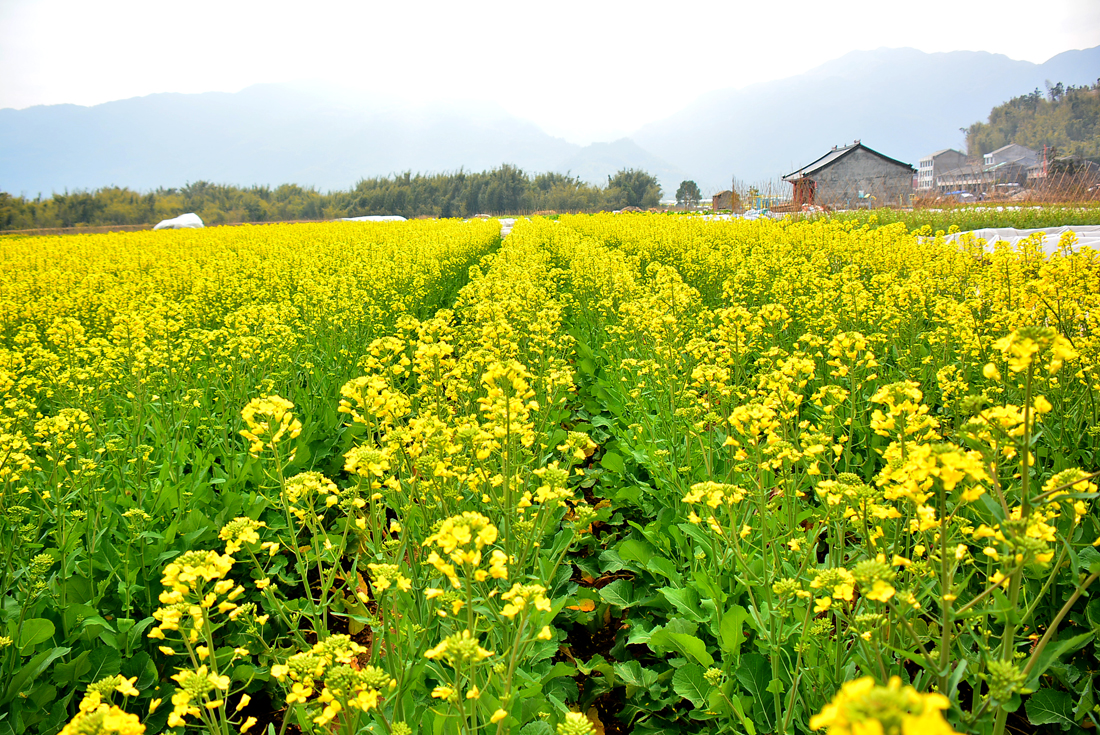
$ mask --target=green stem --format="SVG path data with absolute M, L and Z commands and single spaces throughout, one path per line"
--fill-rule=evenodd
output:
M 802 673 L 801 664 L 805 647 L 805 634 L 807 630 L 813 606 L 812 599 L 807 600 L 806 611 L 801 628 L 803 635 L 794 667 L 795 676 L 791 688 L 786 714 L 783 720 L 780 731 L 785 732 L 790 723 L 790 720 L 793 715 L 793 710 L 795 699 L 798 689 L 799 682 Z
M 1059 611 L 1049 626 L 1046 632 L 1037 645 L 1023 671 L 1025 679 L 1037 662 L 1040 655 L 1056 631 L 1059 625 L 1075 603 L 1095 580 L 1100 577 L 1100 571 L 1090 575 L 1074 592 Z

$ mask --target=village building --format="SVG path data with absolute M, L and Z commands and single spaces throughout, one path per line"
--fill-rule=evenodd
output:
M 851 146 L 837 147 L 817 160 L 782 178 L 793 185 L 792 204 L 796 206 L 819 206 L 834 209 L 846 209 L 892 205 L 910 205 L 915 171 L 913 166 L 888 157 L 863 145 L 857 139 Z
M 1016 163 L 1026 168 L 1038 164 L 1040 156 L 1038 152 L 1021 145 L 1012 143 L 984 155 L 982 164 L 987 167 L 991 167 L 1007 163 Z
M 726 210 L 732 211 L 738 207 L 740 203 L 740 198 L 735 192 L 728 190 L 724 190 L 712 196 L 712 204 L 711 209 L 715 212 Z
M 1018 188 L 1027 184 L 1029 177 L 1034 178 L 1041 165 L 1039 153 L 1022 145 L 1010 144 L 984 155 L 981 163 L 969 162 L 935 175 L 935 188 L 942 193 L 953 194 L 964 192 L 977 195 L 990 193 L 1010 187 Z
M 916 191 L 925 192 L 934 190 L 936 186 L 936 177 L 942 175 L 946 172 L 966 165 L 968 160 L 966 155 L 954 149 L 942 149 L 920 159 L 918 166 L 918 173 L 916 185 Z

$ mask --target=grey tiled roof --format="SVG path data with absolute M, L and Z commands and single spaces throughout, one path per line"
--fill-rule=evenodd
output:
M 810 175 L 832 164 L 858 149 L 862 149 L 891 163 L 916 171 L 911 165 L 888 157 L 857 142 L 851 145 L 837 148 L 804 167 L 783 177 L 787 181 L 793 181 Z

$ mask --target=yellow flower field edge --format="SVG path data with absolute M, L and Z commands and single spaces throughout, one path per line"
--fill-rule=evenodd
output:
M 165 561 L 219 545 L 219 529 L 236 517 L 262 513 L 268 468 L 238 433 L 264 412 L 312 411 L 310 422 L 264 441 L 282 447 L 281 468 L 290 475 L 340 468 L 353 437 L 338 409 L 339 387 L 357 374 L 366 343 L 393 330 L 398 320 L 430 316 L 469 280 L 469 269 L 500 245 L 498 222 L 415 222 L 411 223 L 304 225 L 10 240 L 0 245 L 0 305 L 4 334 L 0 352 L 0 486 L 5 547 L 0 583 L 4 601 L 0 730 L 54 732 L 77 707 L 78 693 L 105 676 L 122 676 L 140 689 L 142 706 L 164 696 L 158 687 L 175 673 L 150 631 L 172 631 L 155 618 Z M 258 637 L 265 612 L 234 601 L 242 592 L 203 577 L 208 587 L 200 599 L 200 609 L 224 618 L 211 627 L 242 625 Z M 241 417 L 256 394 L 289 396 L 282 404 L 272 401 Z M 285 560 L 269 546 L 263 554 L 285 577 Z M 169 710 L 152 713 L 154 728 L 163 727 Z M 200 662 L 220 654 L 207 641 Z M 219 599 L 212 611 L 201 606 L 212 593 Z M 234 533 L 250 537 L 247 525 L 236 524 Z
M 898 225 L 876 228 L 832 221 L 727 223 L 598 217 L 563 218 L 540 233 L 571 275 L 578 335 L 600 424 L 609 427 L 598 486 L 626 515 L 631 532 L 601 556 L 594 573 L 633 572 L 598 592 L 620 625 L 614 657 L 648 646 L 651 658 L 614 664 L 625 686 L 636 732 L 693 726 L 758 732 L 804 730 L 845 681 L 866 673 L 883 683 L 895 676 L 948 698 L 947 720 L 962 732 L 1003 731 L 1010 712 L 1035 724 L 1092 721 L 1091 678 L 1074 675 L 1095 658 L 1090 617 L 1081 599 L 1100 571 L 1095 514 L 1097 303 L 1100 263 L 1092 251 L 1073 252 L 1071 241 L 1045 259 L 1034 242 L 991 252 L 917 236 Z

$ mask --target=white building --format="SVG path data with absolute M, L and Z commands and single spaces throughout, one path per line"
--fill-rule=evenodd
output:
M 1015 163 L 1025 168 L 1032 166 L 1038 163 L 1040 159 L 1039 153 L 1024 146 L 1012 143 L 986 154 L 983 161 L 984 166 L 989 167 L 1005 163 Z
M 946 172 L 959 168 L 967 163 L 967 157 L 962 153 L 953 149 L 942 149 L 919 160 L 916 190 L 921 191 L 928 191 L 935 188 L 936 178 Z

